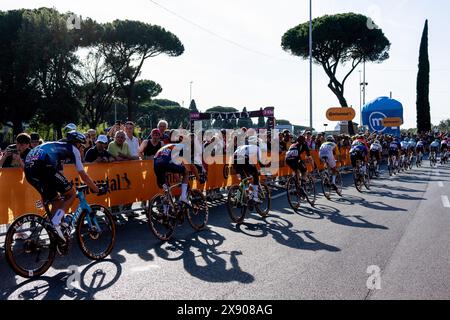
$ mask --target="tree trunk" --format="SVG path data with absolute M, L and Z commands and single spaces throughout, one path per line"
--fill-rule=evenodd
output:
M 347 102 L 344 96 L 343 97 L 343 93 L 338 90 L 334 90 L 332 89 L 333 92 L 337 97 L 341 106 L 342 107 L 347 108 L 348 106 Z M 353 123 L 352 121 L 348 121 L 348 132 L 351 136 L 355 134 L 354 128 L 353 127 Z
M 23 132 L 22 120 L 20 119 L 14 119 L 13 124 L 13 136 L 15 137 L 19 134 Z

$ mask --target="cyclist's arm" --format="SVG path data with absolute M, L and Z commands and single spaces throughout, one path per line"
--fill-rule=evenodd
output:
M 84 167 L 81 161 L 81 156 L 79 150 L 75 147 L 73 145 L 72 149 L 75 157 L 75 165 L 78 172 L 81 178 L 95 193 L 99 192 L 98 188 L 92 180 L 87 174 L 84 169 Z

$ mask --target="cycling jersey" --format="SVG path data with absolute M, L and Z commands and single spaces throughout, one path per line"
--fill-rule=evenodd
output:
M 331 142 L 326 142 L 321 145 L 319 152 L 319 155 L 320 159 L 325 160 L 327 163 L 331 168 L 335 168 L 336 166 L 336 160 L 334 159 L 333 152 L 336 148 L 337 146 L 335 143 Z
M 62 171 L 64 163 L 74 162 L 78 172 L 84 171 L 79 150 L 71 144 L 64 142 L 50 142 L 36 147 L 30 151 L 25 161 L 25 176 L 27 180 L 41 195 L 44 201 L 51 201 L 56 199 L 59 193 L 64 194 L 72 189 L 72 185 L 60 171 Z
M 430 144 L 430 148 L 438 148 L 440 145 L 440 143 L 435 141 Z
M 158 150 L 154 157 L 154 171 L 157 179 L 157 183 L 160 188 L 167 183 L 166 178 L 166 173 L 172 173 L 183 174 L 186 172 L 186 168 L 182 164 L 182 153 L 184 146 L 183 144 L 169 144 L 164 146 Z
M 154 162 L 159 162 L 172 163 L 180 165 L 182 164 L 181 158 L 183 153 L 184 144 L 169 144 L 165 145 L 157 151 L 154 157 Z
M 359 145 L 354 145 L 350 150 L 350 154 L 358 154 L 364 157 L 367 156 L 368 152 L 368 150 L 366 146 L 361 144 Z
M 305 143 L 301 144 L 297 142 L 291 145 L 287 153 L 286 154 L 286 160 L 295 159 L 299 160 L 302 153 L 304 152 L 308 155 L 306 156 L 310 156 L 310 151 L 308 145 Z
M 401 146 L 399 142 L 396 142 L 394 141 L 390 143 L 389 147 L 390 151 L 397 151 L 402 148 L 401 147 Z
M 379 144 L 373 143 L 370 148 L 370 151 L 373 151 L 378 152 L 382 150 L 382 146 Z
M 234 158 L 237 163 L 247 163 L 256 164 L 256 163 L 263 158 L 262 149 L 266 150 L 265 149 L 264 146 L 259 146 L 251 144 L 247 145 L 239 146 L 234 153 Z
M 286 155 L 286 163 L 291 169 L 295 171 L 298 170 L 303 173 L 306 173 L 307 169 L 307 168 L 304 162 L 300 157 L 303 152 L 306 152 L 307 156 L 310 156 L 309 146 L 305 143 L 301 144 L 297 142 L 292 145 L 289 149 L 289 150 Z
M 403 150 L 407 150 L 409 145 L 409 143 L 405 141 L 403 141 L 399 144 L 401 145 L 401 149 Z

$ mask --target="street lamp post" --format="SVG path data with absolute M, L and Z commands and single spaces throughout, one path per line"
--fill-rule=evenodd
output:
M 313 105 L 312 96 L 313 92 L 312 83 L 312 42 L 313 44 L 312 37 L 312 0 L 310 0 L 309 3 L 310 14 L 309 27 L 309 49 L 310 69 L 310 127 L 312 131 L 313 126 L 313 122 L 312 103 Z
M 325 123 L 324 126 L 325 130 L 324 131 L 326 134 L 326 131 L 328 124 Z
M 191 104 L 192 100 L 192 87 L 193 81 L 190 81 L 190 97 L 189 106 Z

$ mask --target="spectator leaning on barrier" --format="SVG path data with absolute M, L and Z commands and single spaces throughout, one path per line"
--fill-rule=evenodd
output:
M 160 120 L 157 126 L 161 134 L 161 139 L 163 143 L 163 145 L 170 144 L 169 134 L 168 129 L 168 122 L 165 120 Z
M 25 133 L 20 133 L 16 138 L 16 144 L 11 145 L 7 147 L 4 154 L 0 160 L 0 167 L 4 168 L 11 167 L 20 167 L 24 168 L 25 159 L 31 149 L 30 147 L 31 139 L 29 135 Z
M 132 121 L 128 121 L 125 123 L 126 143 L 127 143 L 130 150 L 130 153 L 132 157 L 140 158 L 139 157 L 138 151 L 139 149 L 139 142 L 138 138 L 134 136 L 134 131 L 135 125 Z
M 115 159 L 117 161 L 135 160 L 131 155 L 129 147 L 125 140 L 126 140 L 126 135 L 124 131 L 121 130 L 116 132 L 114 141 L 112 141 L 109 145 L 107 150 Z
M 96 162 L 104 163 L 107 162 L 112 162 L 116 159 L 105 149 L 108 147 L 108 139 L 106 135 L 99 135 L 93 147 L 86 151 L 86 154 L 84 160 L 89 163 Z
M 153 129 L 148 139 L 144 140 L 141 144 L 138 150 L 138 153 L 141 158 L 145 160 L 150 159 L 152 159 L 156 153 L 163 145 L 163 144 L 161 140 L 161 134 L 159 130 L 160 129 Z

